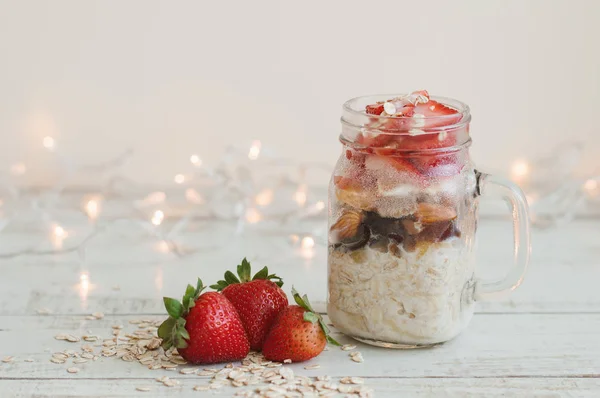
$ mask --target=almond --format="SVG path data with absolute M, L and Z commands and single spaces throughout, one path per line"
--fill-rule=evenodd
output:
M 367 211 L 373 210 L 374 206 L 375 198 L 371 196 L 368 192 L 362 189 L 358 188 L 347 187 L 343 189 L 339 188 L 336 189 L 336 197 L 339 201 L 348 205 L 355 208 Z
M 451 221 L 457 217 L 456 211 L 454 209 L 439 205 L 435 204 L 427 203 L 419 203 L 415 216 L 417 220 L 424 224 L 428 224 L 446 221 Z
M 330 238 L 333 243 L 344 243 L 342 244 L 354 243 L 361 240 L 364 234 L 364 227 L 362 224 L 364 219 L 364 215 L 362 212 L 355 210 L 345 210 L 342 214 L 336 222 L 336 223 L 331 226 L 330 231 Z

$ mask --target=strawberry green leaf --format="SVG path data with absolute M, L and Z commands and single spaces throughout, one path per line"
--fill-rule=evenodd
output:
M 216 284 L 210 286 L 210 288 L 215 289 L 213 290 L 221 291 L 230 284 L 223 280 L 219 280 Z
M 299 306 L 308 311 L 314 312 L 312 310 L 306 303 L 300 295 L 295 289 L 296 288 L 292 287 L 292 294 L 295 301 Z M 306 297 L 306 296 L 307 295 L 303 296 Z
M 189 340 L 190 338 L 188 331 L 184 328 L 186 327 L 179 327 L 178 326 L 177 331 L 181 337 L 185 339 L 185 340 Z
M 167 311 L 170 316 L 176 319 L 182 316 L 183 314 L 183 307 L 181 303 L 177 300 L 172 298 L 166 297 L 163 298 L 163 299 L 165 307 Z
M 302 298 L 308 310 L 314 312 L 314 311 L 306 294 L 302 297 Z
M 187 342 L 182 335 L 181 330 L 181 328 L 176 328 L 174 333 L 173 334 L 173 346 L 176 348 L 185 348 L 188 346 Z
M 201 279 L 199 278 L 198 277 L 196 289 L 194 295 L 195 299 L 197 299 L 205 288 Z
M 270 274 L 265 278 L 264 279 L 272 280 L 276 280 L 275 283 L 280 287 L 284 286 L 283 285 L 283 281 L 281 278 L 274 274 Z
M 267 279 L 268 279 L 269 274 L 268 273 L 268 269 L 266 266 L 256 273 L 252 279 L 252 280 Z
M 190 307 L 193 307 L 194 303 L 194 297 L 195 289 L 192 285 L 188 285 L 184 297 L 183 295 L 182 303 L 184 311 L 184 313 L 188 311 Z
M 326 339 L 328 343 L 337 346 L 341 346 L 341 344 L 329 335 L 326 335 Z
M 203 284 L 200 278 L 198 278 L 197 285 L 195 289 L 192 285 L 188 285 L 185 294 L 182 299 L 183 309 L 183 315 L 184 317 L 195 304 L 195 302 L 204 288 Z
M 159 337 L 163 340 L 161 345 L 166 351 L 173 346 L 172 334 L 176 324 L 176 319 L 170 317 L 162 323 L 159 327 L 157 333 Z
M 219 280 L 217 283 L 210 286 L 214 290 L 221 291 L 231 284 L 249 282 L 255 280 L 273 280 L 279 287 L 283 286 L 283 282 L 281 278 L 274 274 L 269 274 L 268 268 L 265 266 L 251 278 L 251 265 L 245 257 L 237 267 L 237 271 L 238 277 L 230 271 L 225 271 L 224 280 Z
M 335 340 L 335 339 L 330 336 L 330 330 L 327 326 L 322 318 L 320 316 L 319 323 L 322 329 L 325 334 L 327 342 L 333 345 L 340 346 L 341 344 Z
M 246 258 L 244 258 L 241 263 L 241 264 L 237 266 L 237 272 L 241 282 L 246 282 L 250 281 L 251 273 L 251 266 L 249 262 L 248 262 Z
M 304 321 L 310 322 L 314 324 L 315 323 L 319 321 L 319 316 L 316 314 L 312 312 L 306 311 L 303 316 Z
M 240 282 L 240 280 L 230 271 L 226 271 L 225 276 L 225 281 L 229 284 L 241 283 Z

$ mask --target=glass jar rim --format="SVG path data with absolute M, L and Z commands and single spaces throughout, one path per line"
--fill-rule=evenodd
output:
M 367 124 L 377 120 L 382 121 L 399 119 L 398 117 L 367 114 L 364 109 L 368 105 L 398 97 L 406 96 L 405 92 L 404 94 L 380 94 L 355 97 L 345 102 L 342 107 L 343 109 L 341 120 L 343 124 L 359 129 L 365 128 Z M 438 127 L 428 127 L 425 134 L 438 132 L 448 130 L 456 129 L 468 124 L 471 119 L 470 109 L 468 105 L 461 101 L 446 97 L 438 96 L 431 96 L 430 99 L 452 108 L 456 110 L 461 117 L 456 122 L 456 114 L 433 116 L 426 116 L 421 119 L 424 121 L 434 121 Z M 410 134 L 409 129 L 384 129 L 378 128 L 381 132 L 393 134 Z M 448 123 L 444 123 L 444 121 L 452 121 Z

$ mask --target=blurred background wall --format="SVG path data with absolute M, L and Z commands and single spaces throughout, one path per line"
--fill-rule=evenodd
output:
M 568 0 L 342 1 L 162 1 L 0 0 L 0 166 L 5 169 L 16 162 L 28 164 L 28 184 L 45 184 L 53 177 L 43 162 L 42 139 L 51 135 L 61 155 L 80 163 L 106 160 L 130 146 L 136 152 L 124 171 L 139 181 L 153 182 L 172 181 L 175 173 L 188 166 L 191 153 L 198 153 L 206 164 L 214 164 L 227 144 L 249 145 L 254 139 L 283 156 L 334 163 L 341 149 L 338 142 L 340 106 L 344 100 L 358 95 L 428 89 L 431 93 L 459 98 L 472 106 L 473 157 L 481 169 L 507 170 L 514 159 L 545 154 L 564 141 L 586 140 L 586 151 L 579 167 L 581 172 L 600 168 L 600 129 L 597 118 L 600 105 L 600 0 Z

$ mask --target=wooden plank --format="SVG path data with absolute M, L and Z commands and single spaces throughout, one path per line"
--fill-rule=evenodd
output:
M 466 378 L 442 379 L 409 379 L 378 378 L 365 380 L 367 385 L 372 386 L 377 398 L 421 398 L 450 397 L 484 398 L 505 397 L 541 398 L 564 397 L 598 397 L 600 393 L 600 379 L 548 378 L 506 378 L 488 379 Z M 180 387 L 166 388 L 152 379 L 140 379 L 108 380 L 94 379 L 72 380 L 3 380 L 0 384 L 0 395 L 4 397 L 29 397 L 33 396 L 41 398 L 84 397 L 129 397 L 134 396 L 147 397 L 196 397 L 201 396 L 230 397 L 240 389 L 226 388 L 208 393 L 193 391 L 193 386 L 200 384 L 199 381 L 174 377 L 181 382 Z M 149 387 L 153 390 L 147 392 L 138 392 L 136 387 Z
M 315 375 L 379 377 L 488 377 L 600 377 L 600 314 L 477 314 L 469 328 L 455 340 L 431 349 L 405 351 L 384 349 L 357 343 L 357 349 L 363 353 L 364 363 L 352 363 L 347 352 L 333 347 L 308 363 L 322 365 L 318 371 L 303 370 L 303 364 L 290 365 L 298 374 Z M 68 349 L 78 350 L 81 344 L 54 340 L 54 334 L 69 333 L 79 336 L 90 332 L 105 337 L 111 336 L 111 324 L 123 324 L 129 331 L 135 328 L 127 320 L 140 318 L 127 316 L 107 317 L 102 320 L 88 321 L 75 317 L 54 316 L 44 317 L 22 317 L 0 317 L 0 357 L 15 356 L 13 363 L 0 363 L 0 379 L 16 379 L 39 378 L 47 379 L 68 378 L 140 378 L 172 376 L 173 372 L 159 370 L 151 371 L 136 363 L 124 362 L 114 358 L 106 358 L 80 365 L 82 371 L 75 375 L 67 374 L 66 369 L 70 364 L 54 364 L 49 361 L 51 353 Z M 356 343 L 336 331 L 335 336 L 343 343 Z M 24 362 L 31 357 L 35 362 Z

